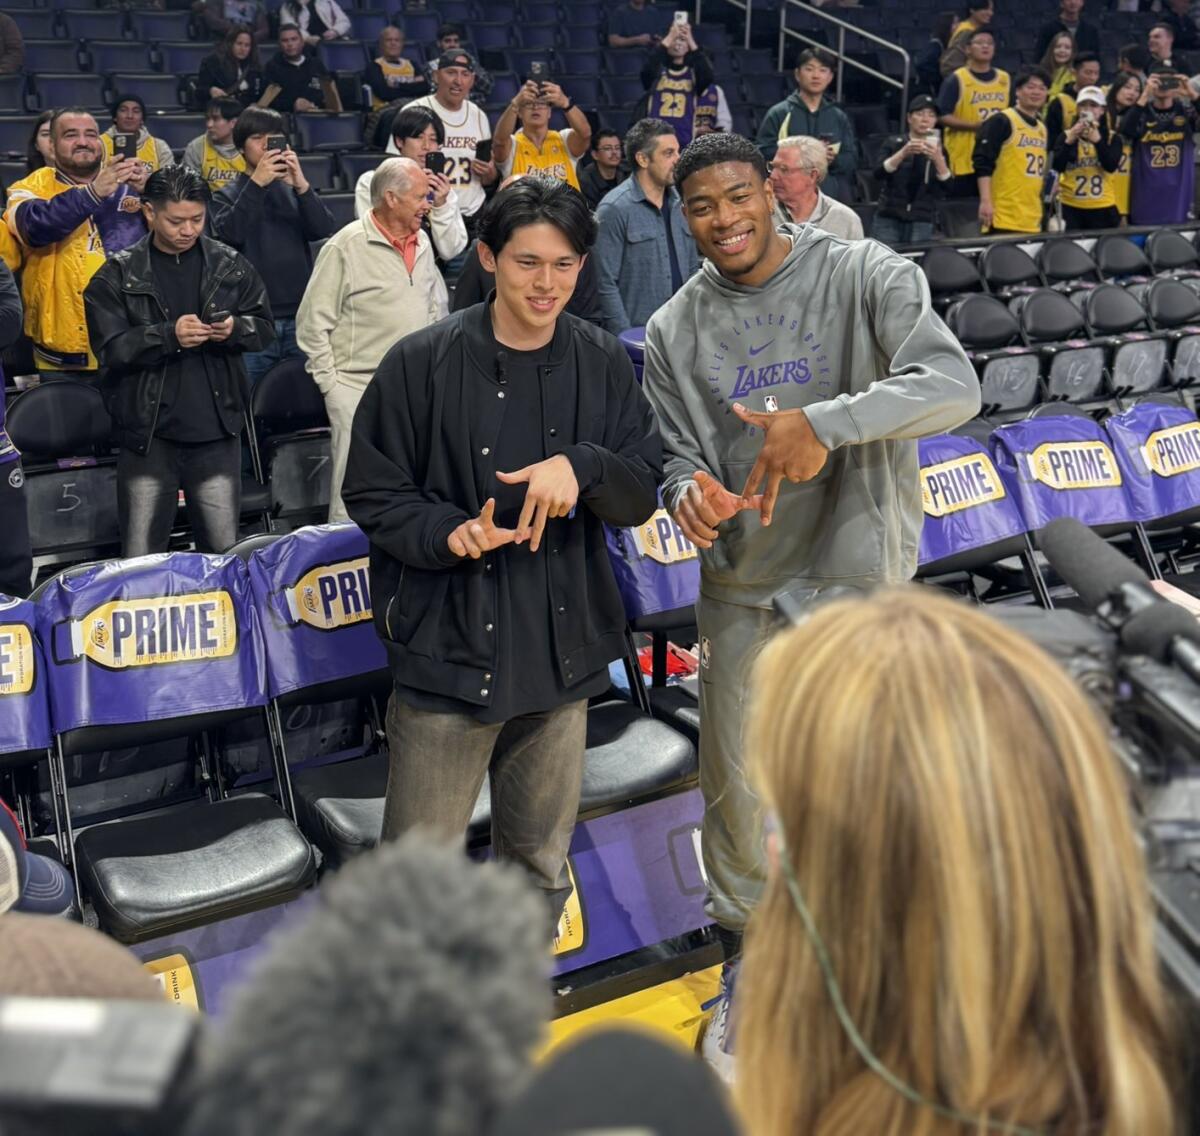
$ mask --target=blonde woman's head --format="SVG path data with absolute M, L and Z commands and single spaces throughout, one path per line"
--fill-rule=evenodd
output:
M 914 587 L 831 604 L 767 646 L 756 667 L 747 742 L 749 774 L 778 825 L 780 846 L 828 953 L 848 1014 L 878 1059 L 925 1098 L 969 1116 L 1016 1122 L 1048 1133 L 1135 1136 L 1173 1131 L 1171 1100 L 1163 1069 L 1167 1036 L 1144 873 L 1121 776 L 1099 720 L 1062 670 L 1032 643 L 968 605 Z M 914 1136 L 989 1132 L 912 1103 L 868 1069 L 836 1017 L 829 989 L 784 877 L 775 869 L 750 926 L 739 994 L 738 1089 L 753 1136 Z

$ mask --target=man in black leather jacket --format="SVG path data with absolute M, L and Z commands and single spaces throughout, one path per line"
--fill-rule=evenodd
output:
M 247 381 L 241 353 L 260 350 L 273 340 L 274 331 L 264 285 L 250 262 L 227 246 L 202 236 L 210 191 L 201 176 L 184 166 L 171 166 L 152 174 L 141 197 L 150 235 L 110 259 L 94 276 L 83 294 L 89 333 L 101 367 L 119 446 L 117 484 L 123 555 L 133 556 L 166 550 L 181 487 L 185 492 L 199 551 L 222 551 L 236 541 L 240 499 L 240 442 Z
M 606 551 L 602 524 L 637 526 L 654 514 L 662 471 L 662 443 L 652 411 L 636 383 L 631 363 L 614 337 L 564 311 L 596 228 L 583 196 L 560 180 L 528 175 L 495 196 L 481 218 L 478 247 L 483 268 L 495 274 L 495 297 L 406 336 L 383 358 L 355 416 L 343 494 L 348 512 L 370 538 L 371 586 L 376 627 L 387 649 L 395 687 L 386 719 L 391 763 L 382 837 L 389 840 L 418 825 L 458 838 L 465 832 L 484 778 L 491 776 L 492 850 L 521 864 L 544 893 L 556 920 L 570 891 L 566 857 L 580 797 L 588 698 L 608 689 L 608 663 L 621 655 L 625 612 Z

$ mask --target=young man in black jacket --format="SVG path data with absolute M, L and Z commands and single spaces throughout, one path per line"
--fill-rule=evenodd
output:
M 247 355 L 245 365 L 252 386 L 276 363 L 301 354 L 295 340 L 295 317 L 312 273 L 313 257 L 309 243 L 332 236 L 337 226 L 318 194 L 311 189 L 294 150 L 287 144 L 286 123 L 281 113 L 252 106 L 242 111 L 234 129 L 233 140 L 245 159 L 247 170 L 214 196 L 209 224 L 211 235 L 242 253 L 256 268 L 264 280 L 275 322 L 275 338 L 269 349 Z
M 579 803 L 588 698 L 608 688 L 607 665 L 621 654 L 625 614 L 606 553 L 602 523 L 640 525 L 654 512 L 662 468 L 661 442 L 652 412 L 635 381 L 631 364 L 615 338 L 563 311 L 595 235 L 595 222 L 578 192 L 558 180 L 528 175 L 497 194 L 480 221 L 479 252 L 484 268 L 495 274 L 496 297 L 403 338 L 383 359 L 357 410 L 342 495 L 349 513 L 371 540 L 371 579 L 376 625 L 388 651 L 395 689 L 386 719 L 391 765 L 382 837 L 389 840 L 420 824 L 455 837 L 464 834 L 484 778 L 490 774 L 493 850 L 519 862 L 546 895 L 556 919 L 570 890 L 565 864 Z
M 199 551 L 222 551 L 236 541 L 240 498 L 240 432 L 243 425 L 245 376 L 242 352 L 261 350 L 274 335 L 264 284 L 248 261 L 230 248 L 202 236 L 210 190 L 200 175 L 184 166 L 170 166 L 151 174 L 141 198 L 150 235 L 107 261 L 92 278 L 83 295 L 90 340 L 102 369 L 119 446 L 117 488 L 124 557 L 166 551 L 180 488 L 185 491 Z

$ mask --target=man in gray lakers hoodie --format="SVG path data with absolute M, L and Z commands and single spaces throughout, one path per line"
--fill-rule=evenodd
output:
M 694 141 L 680 159 L 675 175 L 691 230 L 707 263 L 651 318 L 646 335 L 644 390 L 659 417 L 667 457 L 663 499 L 683 528 L 701 547 L 701 700 L 700 774 L 706 805 L 703 852 L 709 891 L 708 909 L 734 946 L 764 879 L 760 809 L 744 782 L 741 749 L 742 710 L 753 654 L 770 630 L 772 601 L 781 592 L 836 585 L 864 588 L 913 576 L 922 519 L 916 438 L 947 431 L 978 413 L 979 382 L 960 345 L 933 310 L 920 268 L 874 241 L 843 241 L 806 225 L 774 229 L 764 162 L 752 143 L 733 135 L 713 134 Z M 740 495 L 772 428 L 788 410 L 802 410 L 817 473 L 801 483 L 783 482 L 768 527 Z M 725 507 L 701 520 L 697 472 L 714 492 Z

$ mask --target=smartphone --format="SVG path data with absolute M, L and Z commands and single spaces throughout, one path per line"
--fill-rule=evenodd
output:
M 425 156 L 425 165 L 426 169 L 435 174 L 442 174 L 445 169 L 447 160 L 445 154 L 439 151 L 430 151 Z
M 689 13 L 686 11 L 678 10 L 674 12 L 674 24 L 679 25 L 686 25 L 689 21 Z
M 487 162 L 491 160 L 492 154 L 492 139 L 484 139 L 477 142 L 475 149 L 475 159 L 481 162 Z
M 269 135 L 265 146 L 267 151 L 286 151 L 287 147 L 287 140 L 285 136 L 281 135 Z
M 1176 90 L 1180 85 L 1178 76 L 1166 75 L 1159 75 L 1159 89 L 1164 91 L 1169 90 Z
M 211 326 L 220 324 L 231 318 L 233 312 L 224 310 L 211 313 L 204 321 Z
M 530 79 L 539 81 L 544 80 L 547 73 L 547 67 L 545 61 L 531 61 L 529 69 L 529 75 Z
M 123 159 L 135 158 L 137 154 L 137 134 L 118 133 L 113 136 L 113 147 L 115 157 Z

